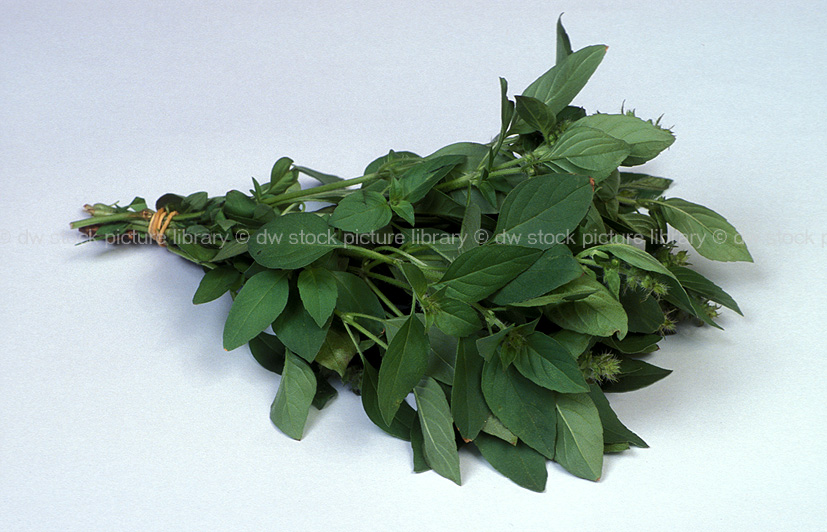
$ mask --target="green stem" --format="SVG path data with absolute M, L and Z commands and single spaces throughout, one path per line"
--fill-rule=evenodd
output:
M 349 325 L 355 328 L 362 334 L 369 338 L 385 349 L 388 349 L 388 344 L 383 341 L 376 336 L 368 330 L 359 324 L 351 317 L 353 315 L 346 313 L 342 313 L 336 310 L 336 313 L 345 324 L 346 326 Z
M 389 309 L 400 318 L 406 315 L 400 311 L 375 284 L 370 281 L 368 278 L 363 279 L 370 288 Z
M 339 248 L 342 253 L 353 256 L 372 259 L 392 265 L 396 264 L 396 260 L 370 249 L 363 248 L 356 246 L 349 247 L 345 247 Z
M 372 272 L 367 272 L 352 268 L 352 272 L 364 274 L 363 275 L 403 289 L 410 289 L 410 287 L 402 282 L 388 276 Z
M 496 317 L 495 313 L 491 310 L 484 307 L 478 303 L 471 303 L 472 307 L 474 308 L 482 314 L 486 320 L 486 323 L 490 325 L 494 325 L 501 330 L 508 328 L 500 319 Z
M 294 192 L 282 194 L 273 198 L 269 198 L 263 202 L 274 206 L 275 205 L 285 203 L 290 203 L 297 199 L 306 198 L 336 190 L 368 182 L 382 177 L 381 173 L 372 173 L 360 177 L 344 180 Z
M 378 250 L 391 252 L 396 253 L 406 258 L 412 262 L 423 268 L 429 268 L 428 265 L 414 256 L 400 249 L 388 246 L 381 246 L 374 249 Z

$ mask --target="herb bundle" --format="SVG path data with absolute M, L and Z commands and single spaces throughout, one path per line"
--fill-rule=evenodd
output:
M 500 129 L 492 143 L 453 143 L 428 156 L 392 151 L 369 164 L 361 177 L 346 180 L 278 159 L 267 183 L 255 181 L 249 194 L 234 190 L 219 198 L 199 192 L 185 196 L 165 194 L 151 211 L 140 197 L 127 206 L 87 204 L 88 218 L 72 223 L 93 241 L 136 242 L 152 239 L 206 271 L 192 301 L 199 305 L 229 293 L 233 299 L 222 337 L 227 351 L 247 345 L 258 363 L 282 376 L 271 410 L 271 421 L 289 437 L 301 439 L 310 407 L 323 408 L 337 393 L 330 381 L 337 378 L 360 394 L 366 415 L 385 432 L 411 443 L 414 471 L 431 470 L 460 484 L 459 447 L 472 444 L 493 467 L 526 489 L 543 491 L 547 477 L 546 460 L 554 460 L 579 478 L 599 479 L 604 455 L 647 443 L 619 422 L 605 394 L 640 389 L 671 373 L 643 360 L 682 319 L 714 326 L 719 306 L 741 313 L 735 301 L 714 283 L 688 267 L 687 253 L 667 238 L 667 225 L 676 229 L 701 256 L 720 261 L 752 261 L 740 235 L 721 215 L 683 199 L 663 197 L 672 180 L 623 170 L 650 161 L 674 142 L 674 135 L 656 122 L 642 120 L 630 112 L 588 115 L 583 108 L 570 105 L 602 60 L 607 48 L 600 44 L 573 52 L 566 32 L 558 20 L 556 64 L 511 101 L 502 78 Z M 298 180 L 303 173 L 321 184 L 304 190 Z

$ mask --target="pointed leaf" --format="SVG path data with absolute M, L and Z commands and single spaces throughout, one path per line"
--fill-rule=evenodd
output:
M 290 299 L 286 309 L 272 324 L 273 330 L 280 341 L 290 350 L 308 362 L 313 362 L 326 338 L 330 324 L 330 320 L 321 328 L 305 309 L 298 295 L 294 294 Z
M 241 278 L 241 273 L 233 267 L 219 267 L 207 272 L 202 279 L 193 297 L 193 304 L 200 304 L 215 300 L 220 297 L 236 284 Z
M 423 324 L 416 316 L 410 316 L 390 342 L 381 364 L 378 377 L 377 391 L 380 411 L 386 424 L 390 424 L 394 417 L 399 406 L 424 375 L 428 364 L 429 345 Z
M 349 232 L 358 233 L 369 233 L 377 230 L 385 226 L 390 222 L 392 215 L 391 208 L 384 196 L 378 192 L 361 190 L 357 190 L 349 194 L 341 200 L 333 212 L 329 220 L 330 225 Z
M 572 127 L 566 130 L 558 139 L 547 154 L 543 154 L 544 158 L 548 159 L 550 166 L 557 168 L 561 171 L 593 177 L 598 183 L 607 177 L 627 158 L 631 151 L 629 145 L 597 129 L 585 126 L 581 127 Z
M 287 303 L 289 287 L 285 272 L 268 270 L 256 274 L 247 281 L 234 300 L 224 327 L 223 342 L 225 350 L 232 350 L 248 342 L 269 327 L 270 323 L 281 314 Z
M 332 314 L 336 305 L 338 294 L 338 287 L 335 277 L 328 270 L 320 268 L 310 268 L 302 271 L 299 275 L 297 284 L 299 293 L 305 308 L 321 328 Z
M 450 408 L 441 386 L 432 378 L 426 377 L 414 388 L 414 392 L 423 438 L 424 453 L 431 468 L 440 475 L 453 481 L 457 484 L 461 484 L 460 465 Z
M 604 445 L 609 444 L 620 444 L 625 443 L 644 448 L 648 448 L 648 445 L 638 436 L 623 424 L 612 409 L 608 400 L 599 386 L 595 384 L 590 385 L 589 395 L 598 411 L 601 424 L 603 428 L 603 439 Z
M 596 45 L 584 48 L 569 55 L 527 87 L 522 95 L 536 98 L 548 105 L 552 110 L 556 114 L 569 104 L 585 85 L 604 57 L 607 49 L 606 45 Z
M 544 295 L 577 278 L 582 274 L 583 270 L 579 263 L 575 260 L 569 248 L 563 244 L 546 249 L 541 256 L 530 266 L 490 298 L 492 302 L 498 305 L 504 305 L 524 301 Z
M 567 393 L 588 392 L 588 386 L 578 365 L 566 348 L 547 335 L 539 332 L 535 332 L 528 336 L 526 348 L 514 359 L 514 364 L 520 373 L 536 384 L 550 390 Z
M 493 244 L 475 248 L 461 255 L 450 265 L 440 281 L 448 288 L 448 295 L 461 299 L 469 303 L 478 301 L 486 297 L 509 282 L 535 262 L 540 254 L 539 250 L 517 246 Z
M 377 393 L 378 373 L 369 363 L 364 365 L 361 392 L 363 408 L 371 421 L 388 434 L 410 442 L 411 428 L 416 419 L 416 412 L 408 403 L 402 402 L 391 424 L 385 422 L 380 411 Z
M 545 489 L 548 474 L 545 457 L 524 444 L 511 445 L 501 439 L 481 433 L 474 443 L 482 455 L 495 469 L 519 485 L 532 491 L 541 492 Z
M 479 355 L 476 349 L 476 344 L 472 338 L 461 338 L 458 344 L 454 377 L 451 395 L 451 410 L 454 421 L 462 437 L 468 440 L 474 440 L 491 414 L 483 395 L 481 387 L 483 360 Z
M 258 263 L 268 268 L 295 269 L 304 267 L 341 245 L 324 219 L 315 214 L 307 213 L 292 213 L 275 218 L 251 235 L 248 247 L 251 257 Z
M 583 274 L 579 279 L 566 284 L 561 290 L 591 289 L 596 292 L 580 300 L 563 303 L 550 308 L 546 309 L 547 317 L 565 329 L 595 336 L 609 337 L 616 333 L 621 340 L 628 332 L 628 319 L 623 307 L 603 285 Z
M 630 146 L 630 153 L 626 159 L 621 162 L 625 166 L 640 165 L 654 158 L 661 152 L 673 144 L 675 140 L 674 135 L 669 131 L 634 116 L 623 114 L 602 114 L 598 113 L 581 119 L 574 123 L 572 127 L 590 127 L 598 129 L 611 136 L 626 143 Z
M 518 373 L 514 367 L 504 368 L 497 356 L 483 363 L 482 389 L 486 402 L 493 413 L 506 427 L 528 445 L 550 459 L 554 457 L 557 419 L 554 404 L 554 393 L 536 385 Z
M 285 365 L 278 391 L 272 404 L 270 416 L 272 421 L 280 430 L 293 439 L 301 440 L 310 407 L 316 392 L 316 378 L 311 368 L 306 362 L 287 350 L 285 358 Z
M 556 394 L 557 428 L 557 441 L 554 459 L 570 472 L 580 477 L 596 481 L 602 476 L 603 453 L 604 449 L 602 428 L 598 411 L 588 394 L 584 393 L 577 394 Z
M 638 359 L 625 357 L 621 360 L 620 373 L 616 381 L 606 383 L 602 387 L 605 392 L 615 393 L 632 391 L 637 390 L 650 385 L 668 376 L 673 371 L 658 367 Z
M 517 185 L 507 196 L 503 203 L 495 232 L 499 241 L 534 248 L 547 249 L 566 242 L 570 232 L 575 229 L 586 214 L 592 203 L 592 189 L 586 177 L 557 174 L 548 174 L 534 177 Z

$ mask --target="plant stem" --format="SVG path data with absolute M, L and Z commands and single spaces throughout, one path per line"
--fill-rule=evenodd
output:
M 405 314 L 400 311 L 387 297 L 378 287 L 368 279 L 364 277 L 363 281 L 364 280 L 369 287 L 390 310 L 399 317 L 403 317 Z
M 266 199 L 263 203 L 271 205 L 275 205 L 283 203 L 291 203 L 297 199 L 306 198 L 349 187 L 355 185 L 365 183 L 382 177 L 381 173 L 376 172 L 359 177 L 326 184 L 295 192 L 282 194 L 275 197 Z

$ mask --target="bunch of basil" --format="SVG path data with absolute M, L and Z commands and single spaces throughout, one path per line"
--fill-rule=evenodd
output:
M 713 325 L 719 304 L 741 313 L 731 296 L 687 266 L 687 254 L 667 239 L 667 224 L 678 230 L 702 257 L 725 261 L 752 260 L 740 236 L 724 218 L 701 205 L 662 196 L 672 180 L 620 170 L 648 162 L 675 141 L 671 132 L 630 113 L 590 115 L 570 103 L 601 62 L 607 47 L 594 45 L 574 52 L 559 21 L 557 63 L 511 102 L 502 78 L 501 131 L 489 145 L 466 142 L 449 145 L 424 158 L 409 152 L 391 152 L 371 163 L 360 177 L 344 180 L 279 159 L 265 185 L 255 181 L 249 195 L 235 190 L 222 197 L 165 195 L 155 206 L 176 212 L 164 236 L 167 249 L 203 266 L 206 272 L 193 300 L 200 304 L 230 293 L 233 299 L 223 336 L 227 351 L 247 344 L 259 364 L 282 375 L 270 418 L 286 435 L 300 440 L 310 406 L 321 409 L 337 392 L 328 380 L 340 379 L 360 394 L 366 413 L 382 430 L 412 444 L 414 471 L 432 470 L 460 484 L 459 446 L 472 444 L 498 470 L 523 487 L 541 492 L 547 480 L 546 460 L 554 460 L 580 478 L 599 479 L 604 454 L 647 445 L 617 419 L 604 393 L 636 390 L 670 373 L 641 359 L 683 318 Z M 128 206 L 89 205 L 90 218 L 72 224 L 99 240 L 137 240 L 148 232 L 151 212 L 139 197 Z M 303 190 L 297 180 L 302 173 L 319 180 L 321 185 Z

